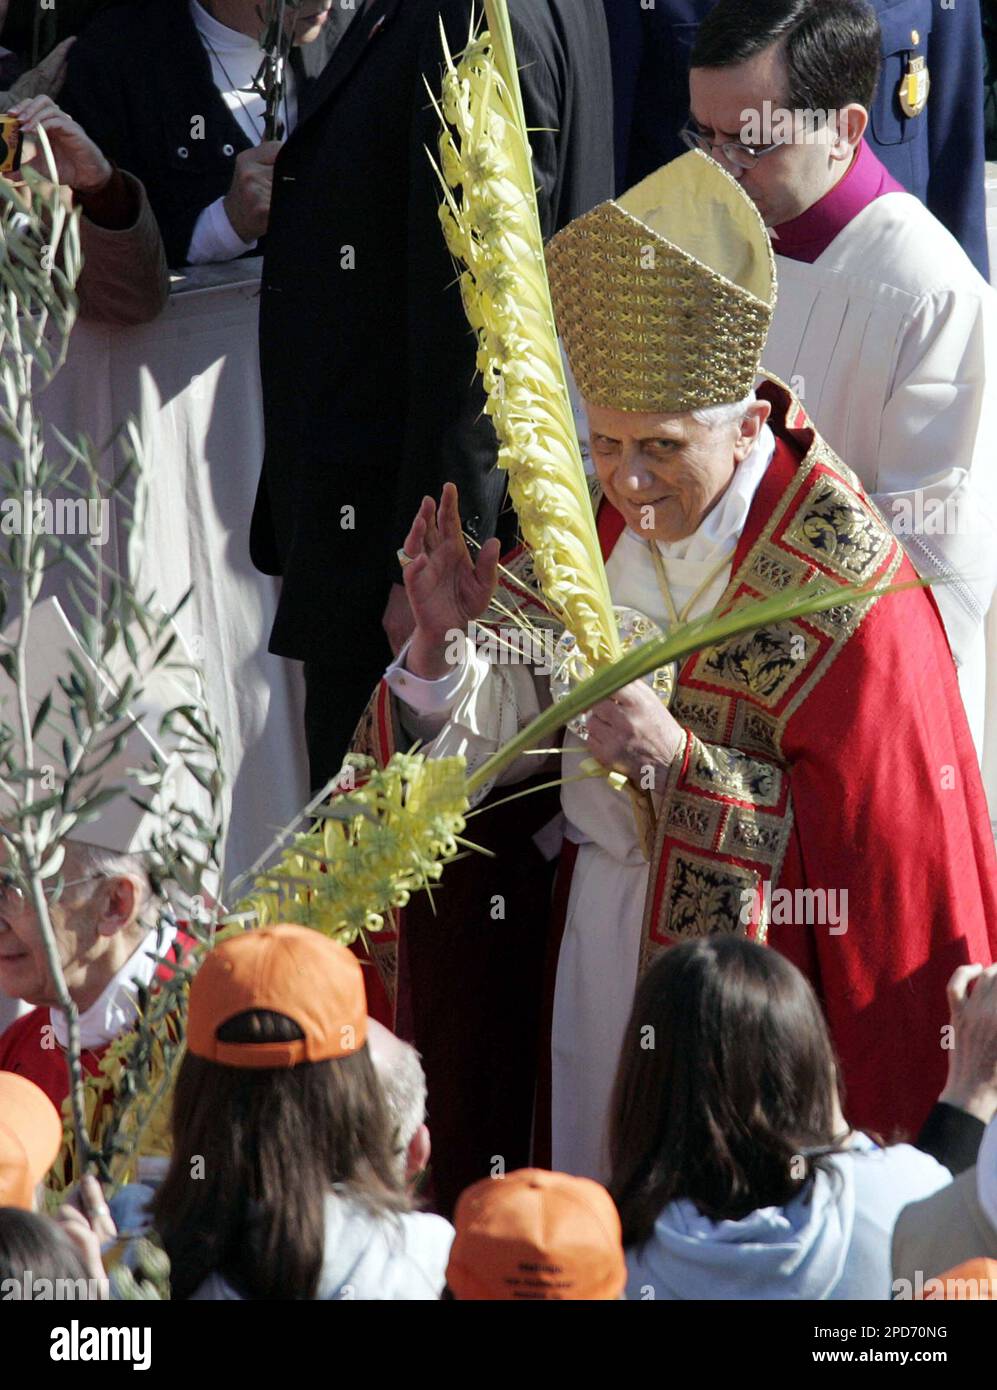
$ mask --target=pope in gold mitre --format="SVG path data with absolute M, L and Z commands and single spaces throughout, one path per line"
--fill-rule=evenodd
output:
M 499 854 L 451 869 L 428 925 L 413 905 L 384 959 L 387 994 L 425 1058 L 439 1151 L 438 1115 L 457 1144 L 471 1134 L 463 1178 L 498 1152 L 510 1163 L 530 1158 L 530 1100 L 538 1077 L 532 1158 L 569 1172 L 607 1179 L 606 1123 L 612 1085 L 639 975 L 669 945 L 712 933 L 745 934 L 789 956 L 810 978 L 825 1009 L 840 1061 L 848 1124 L 878 1132 L 916 1131 L 943 1087 L 945 1064 L 938 1033 L 947 1018 L 945 984 L 958 963 L 992 961 L 997 935 L 997 862 L 979 772 L 947 642 L 930 592 L 915 586 L 746 634 L 693 655 L 661 690 L 638 682 L 590 712 L 586 746 L 575 732 L 564 736 L 558 817 L 541 825 L 531 796 L 475 824 L 475 838 Z M 556 320 L 587 416 L 600 536 L 613 603 L 667 628 L 809 584 L 882 586 L 916 579 L 900 545 L 847 466 L 826 446 L 787 387 L 759 373 L 777 290 L 771 245 L 755 206 L 719 165 L 697 151 L 666 166 L 619 199 L 600 205 L 553 238 L 546 254 Z M 416 631 L 386 675 L 367 720 L 367 745 L 383 756 L 420 738 L 434 755 L 463 754 L 474 769 L 551 700 L 549 660 L 514 661 L 480 635 L 516 611 L 542 625 L 528 587 L 529 553 L 512 553 L 499 571 L 493 542 L 472 561 L 461 538 L 456 493 L 449 486 L 439 506 L 424 502 L 404 549 L 429 561 L 404 570 Z M 653 844 L 642 846 L 629 800 L 604 779 L 577 776 L 585 753 L 652 792 Z M 547 896 L 527 885 L 544 859 L 559 861 L 554 920 L 544 932 Z M 522 1130 L 496 1133 L 488 1118 L 515 1092 Z M 503 783 L 551 775 L 533 756 L 512 767 Z M 477 637 L 455 656 L 448 635 L 473 623 Z M 534 1023 L 545 1041 L 533 1066 Z

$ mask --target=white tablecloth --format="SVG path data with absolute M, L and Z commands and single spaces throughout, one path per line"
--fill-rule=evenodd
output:
M 248 867 L 307 800 L 308 787 L 303 738 L 303 684 L 299 665 L 268 654 L 266 649 L 279 583 L 255 572 L 248 554 L 249 526 L 261 462 L 263 431 L 257 343 L 259 259 L 226 265 L 198 268 L 176 279 L 168 307 L 155 323 L 125 330 L 78 322 L 64 369 L 37 401 L 48 425 L 103 441 L 130 415 L 137 421 L 143 440 L 148 496 L 143 545 L 131 558 L 131 575 L 169 607 L 192 585 L 193 593 L 178 623 L 203 673 L 208 701 L 223 736 L 231 811 L 226 880 Z M 128 567 L 122 528 L 113 524 L 105 558 L 119 566 Z

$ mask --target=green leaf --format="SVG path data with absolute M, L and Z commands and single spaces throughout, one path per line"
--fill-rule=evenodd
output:
M 819 580 L 791 593 L 742 606 L 719 618 L 708 615 L 625 654 L 622 658 L 601 668 L 579 684 L 563 700 L 547 708 L 468 778 L 468 793 L 470 797 L 533 746 L 545 746 L 541 741 L 621 688 L 659 668 L 739 634 L 834 608 L 849 602 L 864 602 L 911 588 L 927 586 L 925 580 L 873 588 L 834 585 L 829 591 L 827 580 Z
M 31 728 L 32 739 L 36 736 L 44 724 L 52 707 L 53 695 L 50 690 L 44 697 L 37 710 Z
M 96 812 L 123 794 L 124 789 L 121 785 L 98 790 L 78 803 L 76 810 L 81 820 L 90 821 L 95 818 Z
M 204 789 L 212 795 L 217 793 L 219 779 L 217 770 L 213 769 L 209 772 L 199 767 L 191 761 L 185 764 L 187 770 Z

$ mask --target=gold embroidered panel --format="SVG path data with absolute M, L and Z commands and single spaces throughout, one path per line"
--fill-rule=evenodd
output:
M 747 751 L 780 758 L 782 730 L 817 682 L 824 676 L 844 643 L 856 632 L 875 600 L 845 603 L 823 613 L 757 630 L 694 655 L 683 667 L 673 706 L 677 718 L 700 739 L 733 743 Z M 818 436 L 766 527 L 732 579 L 717 609 L 725 611 L 823 579 L 829 585 L 888 583 L 902 562 L 903 550 L 849 472 Z
M 781 748 L 786 727 L 876 603 L 848 601 L 819 615 L 772 625 L 693 655 L 682 668 L 672 705 L 674 716 L 691 734 L 682 769 L 674 769 L 662 801 L 645 914 L 641 964 L 646 967 L 660 948 L 711 931 L 736 932 L 766 940 L 763 884 L 777 885 L 794 824 L 788 764 Z M 856 478 L 817 435 L 754 545 L 738 568 L 717 608 L 721 612 L 823 580 L 827 586 L 890 583 L 903 561 L 903 550 L 863 492 Z M 793 429 L 812 429 L 795 399 L 789 402 Z M 746 915 L 743 904 L 753 896 L 755 911 Z
M 843 483 L 827 473 L 816 477 L 802 505 L 778 538 L 787 546 L 806 556 L 822 569 L 852 583 L 865 583 L 874 576 L 896 543 L 895 539 L 867 508 L 860 505 Z
M 783 800 L 782 775 L 776 765 L 769 761 L 758 760 L 733 747 L 707 746 L 697 741 L 692 750 L 689 765 L 681 784 L 692 789 L 749 802 L 752 806 L 768 809 L 781 805 Z
M 802 678 L 811 664 L 831 644 L 803 622 L 795 621 L 771 626 L 731 638 L 726 643 L 699 653 L 694 659 L 692 678 L 713 688 L 752 698 L 765 707 L 777 710 L 783 705 L 790 691 Z M 759 595 L 742 593 L 731 607 L 736 608 L 757 599 Z

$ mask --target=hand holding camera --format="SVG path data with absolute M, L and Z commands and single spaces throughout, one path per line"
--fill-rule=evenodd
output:
M 98 192 L 109 182 L 113 168 L 98 147 L 75 121 L 59 108 L 49 95 L 39 95 L 16 104 L 0 122 L 10 121 L 19 126 L 19 137 L 28 137 L 25 165 L 47 173 L 47 166 L 40 142 L 30 138 L 43 126 L 51 148 L 59 183 L 67 185 L 77 194 L 84 196 Z M 6 130 L 0 124 L 0 133 L 9 141 Z M 1 165 L 0 172 L 8 171 Z

